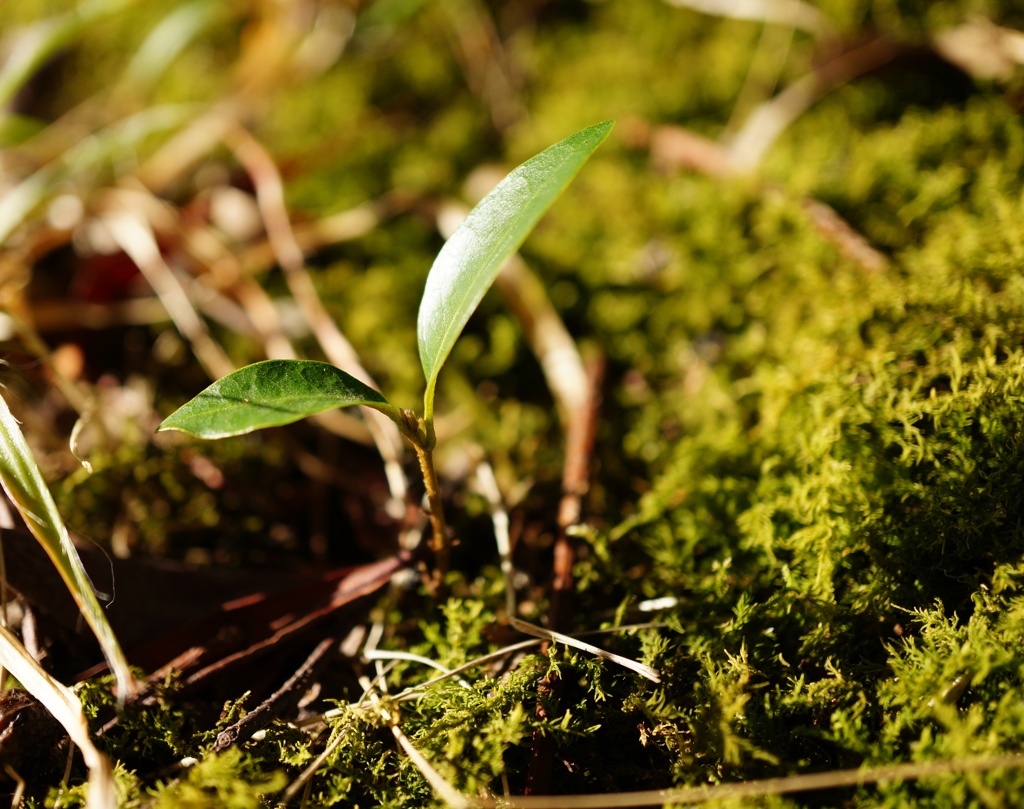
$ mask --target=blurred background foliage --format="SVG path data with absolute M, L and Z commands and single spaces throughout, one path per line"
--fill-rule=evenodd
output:
M 1024 13 L 1017 2 L 663 2 L 196 0 L 181 3 L 8 1 L 0 7 L 0 307 L 7 394 L 52 481 L 70 525 L 119 556 L 151 556 L 250 569 L 353 563 L 389 553 L 398 535 L 380 462 L 361 424 L 348 421 L 205 445 L 151 431 L 163 416 L 227 369 L 290 349 L 311 359 L 329 356 L 262 220 L 290 223 L 318 297 L 392 402 L 415 408 L 421 393 L 413 323 L 424 278 L 442 242 L 438 222 L 454 202 L 471 205 L 501 173 L 572 131 L 614 117 L 613 135 L 521 251 L 583 354 L 607 360 L 578 562 L 576 629 L 630 614 L 642 599 L 674 597 L 666 631 L 620 645 L 665 672 L 658 688 L 570 656 L 559 721 L 535 717 L 536 679 L 519 673 L 468 694 L 456 686 L 406 711 L 405 730 L 462 790 L 500 789 L 501 770 L 520 792 L 537 731 L 556 739 L 554 790 L 573 793 L 696 784 L 881 763 L 1019 750 L 1024 732 L 1023 590 L 1024 204 Z M 513 308 L 492 291 L 457 344 L 438 391 L 443 465 L 456 517 L 459 608 L 398 610 L 389 643 L 443 659 L 457 626 L 475 626 L 464 655 L 489 649 L 481 629 L 501 609 L 487 509 L 466 481 L 481 446 L 511 506 L 528 618 L 545 615 L 565 440 L 554 400 Z M 369 732 L 338 748 L 317 788 L 320 799 L 420 805 L 429 793 L 417 770 Z M 1011 770 L 772 799 L 773 805 L 1011 805 L 1024 775 Z M 223 763 L 224 779 L 277 784 L 275 768 L 299 766 L 318 751 L 286 737 Z M 198 752 L 178 725 L 167 760 Z M 77 449 L 94 467 L 89 475 L 67 445 L 76 423 Z M 284 205 L 271 201 L 279 173 Z

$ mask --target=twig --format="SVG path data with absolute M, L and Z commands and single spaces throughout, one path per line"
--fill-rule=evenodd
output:
M 667 4 L 677 7 L 691 9 L 705 14 L 743 20 L 757 21 L 792 26 L 820 37 L 830 36 L 833 32 L 832 27 L 825 16 L 813 6 L 800 0 L 664 0 Z
M 551 638 L 563 641 L 568 637 L 556 631 L 568 625 L 574 591 L 573 569 L 576 557 L 575 541 L 566 530 L 580 520 L 582 498 L 587 491 L 589 466 L 596 429 L 600 382 L 603 376 L 603 360 L 592 362 L 589 368 L 584 405 L 567 415 L 566 457 L 563 469 L 562 494 L 558 517 L 559 533 L 555 543 L 553 579 L 549 624 L 551 628 Z M 527 794 L 546 794 L 549 789 L 554 750 L 553 738 L 535 730 L 526 787 Z M 546 704 L 558 703 L 561 693 L 561 681 L 550 669 L 538 682 L 538 700 L 534 711 L 539 719 L 548 719 Z M 512 618 L 510 622 L 521 631 L 537 634 L 532 627 Z M 643 675 L 658 682 L 658 674 L 643 666 L 649 671 Z M 620 660 L 615 662 L 632 667 Z
M 138 267 L 164 305 L 182 336 L 191 343 L 198 359 L 211 378 L 219 378 L 234 370 L 234 366 L 223 350 L 210 336 L 205 324 L 194 309 L 185 290 L 163 258 L 150 225 L 134 208 L 128 199 L 121 197 L 122 205 L 106 214 L 103 219 L 113 238 Z
M 360 683 L 367 683 L 365 687 L 371 701 L 378 709 L 383 719 L 388 722 L 396 741 L 446 806 L 458 809 L 467 809 L 474 804 L 472 799 L 459 793 L 433 766 L 411 742 L 400 729 L 398 715 L 382 705 L 380 698 L 372 691 L 373 685 L 367 682 L 365 678 L 361 678 Z M 378 681 L 382 688 L 386 685 L 382 678 Z
M 281 266 L 291 293 L 305 315 L 318 341 L 331 362 L 372 387 L 378 387 L 359 359 L 353 347 L 328 314 L 304 265 L 304 256 L 293 232 L 284 202 L 283 184 L 277 166 L 265 148 L 242 126 L 234 124 L 225 131 L 225 139 L 249 174 L 256 190 L 257 201 L 271 245 Z M 372 409 L 366 409 L 365 419 L 384 462 L 386 476 L 393 497 L 387 510 L 394 518 L 402 515 L 408 490 L 408 484 L 402 463 L 404 448 L 399 430 L 389 418 Z
M 862 45 L 844 53 L 793 83 L 780 93 L 754 110 L 730 145 L 729 150 L 732 163 L 741 172 L 752 172 L 761 162 L 765 154 L 783 132 L 818 99 L 840 86 L 887 63 L 908 50 L 908 46 L 885 37 L 878 37 Z
M 707 803 L 713 801 L 734 801 L 746 798 L 754 798 L 897 781 L 907 781 L 952 774 L 1024 767 L 1024 753 L 1001 755 L 843 770 L 724 784 L 658 790 L 587 795 L 572 795 L 479 799 L 472 805 L 484 809 L 598 809 Z
M 476 476 L 480 489 L 488 504 L 494 530 L 496 543 L 499 554 L 500 564 L 505 586 L 507 617 L 512 618 L 517 614 L 516 604 L 514 570 L 511 554 L 511 545 L 509 529 L 509 518 L 491 465 L 485 461 L 481 461 L 476 468 Z
M 840 253 L 847 259 L 859 265 L 870 274 L 883 272 L 889 265 L 887 257 L 872 246 L 864 236 L 858 232 L 829 205 L 810 197 L 804 197 L 801 201 L 801 205 L 818 232 L 834 244 Z
M 568 635 L 541 627 L 513 618 L 509 621 L 513 629 L 541 639 L 545 641 L 556 642 L 572 647 L 617 664 L 642 676 L 654 683 L 661 683 L 660 673 L 651 667 L 608 651 Z
M 245 741 L 287 710 L 294 707 L 302 696 L 299 692 L 328 658 L 329 653 L 337 646 L 337 638 L 327 637 L 318 644 L 303 663 L 287 681 L 264 702 L 218 735 L 212 749 L 213 753 L 218 753 L 234 745 Z
M 635 124 L 634 128 L 639 135 L 639 140 L 648 142 L 653 168 L 666 174 L 682 168 L 687 168 L 712 177 L 728 178 L 741 172 L 733 157 L 724 146 L 678 126 L 670 125 L 659 126 L 648 132 L 641 131 L 643 126 Z M 858 264 L 868 273 L 880 272 L 889 266 L 888 259 L 872 245 L 830 206 L 812 197 L 805 196 L 800 199 L 801 206 L 812 224 L 822 237 L 833 244 L 843 257 Z M 764 183 L 764 193 L 775 192 L 782 193 L 782 189 L 775 183 Z
M 523 109 L 517 94 L 517 84 L 507 52 L 503 47 L 488 9 L 480 0 L 449 0 L 441 5 L 452 22 L 457 47 L 453 49 L 462 66 L 469 88 L 483 103 L 490 114 L 493 125 L 500 131 L 506 130 L 523 115 Z

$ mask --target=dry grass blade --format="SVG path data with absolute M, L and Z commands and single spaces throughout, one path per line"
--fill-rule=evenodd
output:
M 117 679 L 121 699 L 136 691 L 136 684 L 116 637 L 93 591 L 91 584 L 68 534 L 67 529 L 18 424 L 4 400 L 0 397 L 0 483 L 25 520 L 28 527 L 46 551 L 69 588 L 85 619 L 94 633 L 111 669 Z
M 664 0 L 670 5 L 716 16 L 792 26 L 818 36 L 826 36 L 832 34 L 832 27 L 825 16 L 815 7 L 799 0 Z
M 233 364 L 217 343 L 211 338 L 205 324 L 194 309 L 187 294 L 162 256 L 151 227 L 141 216 L 130 211 L 126 200 L 124 208 L 106 215 L 104 221 L 114 239 L 141 271 L 167 309 L 179 331 L 192 345 L 197 357 L 212 378 L 219 378 L 234 370 Z
M 304 265 L 304 254 L 297 240 L 285 207 L 283 183 L 278 168 L 265 148 L 245 128 L 235 125 L 227 130 L 226 141 L 252 178 L 256 191 L 257 201 L 272 249 L 283 271 L 289 288 L 325 353 L 332 363 L 374 388 L 379 387 L 363 366 L 354 348 L 327 312 Z M 408 485 L 402 463 L 404 448 L 400 432 L 393 421 L 380 413 L 367 411 L 364 418 L 381 456 L 392 497 L 388 508 L 394 517 L 403 514 Z
M 797 80 L 777 95 L 754 110 L 732 142 L 729 151 L 734 166 L 741 171 L 754 171 L 769 149 L 787 128 L 821 97 L 842 85 L 889 62 L 905 51 L 906 46 L 884 37 L 878 37 L 841 55 L 813 72 Z
M 841 770 L 728 784 L 594 795 L 527 796 L 475 801 L 473 805 L 480 808 L 500 807 L 504 809 L 616 809 L 623 807 L 661 806 L 668 804 L 701 804 L 716 801 L 736 800 L 846 787 L 851 787 L 902 780 L 915 780 L 945 775 L 1024 767 L 1024 754 L 1019 753 L 1002 756 L 988 756 L 955 760 L 900 764 L 886 767 Z
M 633 660 L 608 651 L 568 635 L 554 631 L 514 618 L 510 618 L 509 624 L 518 631 L 546 641 L 558 642 L 591 654 L 602 659 L 606 659 L 634 672 L 655 683 L 660 683 L 661 679 L 657 670 Z
M 111 766 L 107 759 L 93 744 L 80 701 L 73 692 L 46 673 L 25 649 L 17 637 L 4 627 L 0 627 L 0 661 L 18 680 L 53 716 L 65 729 L 73 743 L 79 747 L 89 771 L 89 791 L 87 809 L 114 809 L 118 804 Z
M 74 12 L 49 18 L 11 32 L 11 41 L 16 43 L 0 71 L 0 108 L 4 107 L 45 62 L 88 26 L 96 23 L 128 6 L 131 0 L 101 0 L 97 2 L 79 4 Z

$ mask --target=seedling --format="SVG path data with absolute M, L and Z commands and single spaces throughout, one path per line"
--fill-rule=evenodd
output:
M 449 544 L 445 516 L 432 454 L 436 443 L 434 424 L 434 398 L 438 375 L 456 340 L 505 262 L 517 249 L 608 134 L 614 122 L 606 121 L 583 130 L 551 146 L 514 170 L 477 205 L 440 251 L 429 273 L 419 309 L 417 327 L 419 354 L 426 382 L 422 415 L 393 406 L 378 392 L 330 363 L 298 360 L 270 360 L 249 365 L 218 380 L 163 421 L 159 430 L 176 429 L 207 440 L 238 435 L 267 427 L 284 425 L 330 409 L 360 405 L 372 408 L 391 418 L 416 450 L 428 499 L 437 577 L 443 576 L 448 566 Z

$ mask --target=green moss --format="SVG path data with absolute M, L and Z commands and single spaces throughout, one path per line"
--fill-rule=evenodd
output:
M 520 80 L 524 118 L 500 133 L 464 63 L 456 16 L 433 4 L 376 3 L 368 8 L 344 57 L 323 76 L 280 94 L 255 129 L 281 163 L 295 217 L 326 215 L 393 191 L 416 203 L 367 235 L 311 258 L 318 290 L 369 368 L 398 404 L 415 407 L 422 392 L 413 328 L 421 284 L 440 242 L 432 214 L 481 162 L 511 164 L 586 123 L 618 116 L 619 129 L 522 249 L 574 335 L 609 360 L 576 572 L 576 631 L 627 619 L 640 599 L 674 597 L 664 628 L 600 638 L 603 646 L 661 669 L 660 685 L 560 647 L 434 686 L 418 700 L 389 705 L 407 737 L 457 788 L 471 794 L 523 788 L 540 738 L 555 749 L 552 790 L 564 793 L 692 785 L 1019 750 L 1024 739 L 1024 528 L 1024 197 L 1024 134 L 1015 87 L 974 81 L 910 59 L 837 89 L 805 112 L 774 145 L 758 178 L 728 180 L 651 170 L 638 130 L 673 123 L 718 138 L 726 129 L 762 37 L 761 26 L 652 3 L 563 4 L 524 26 L 512 4 L 496 4 L 495 21 Z M 451 601 L 439 609 L 410 595 L 392 605 L 383 645 L 455 666 L 500 646 L 504 603 L 484 507 L 461 486 L 468 442 L 484 447 L 506 491 L 520 494 L 513 509 L 525 615 L 545 615 L 564 438 L 539 368 L 499 295 L 491 294 L 469 325 L 440 382 L 441 424 L 459 538 Z M 340 740 L 311 783 L 311 805 L 431 806 L 434 795 L 372 704 L 345 710 L 320 737 L 280 723 L 234 752 L 208 755 L 213 733 L 246 707 L 235 701 L 219 719 L 199 718 L 168 689 L 151 713 L 127 713 L 102 742 L 116 759 L 129 805 L 266 805 L 334 738 Z M 304 537 L 301 494 L 284 451 L 260 439 L 168 449 L 136 435 L 57 487 L 68 520 L 100 540 L 126 520 L 149 551 L 181 555 L 199 546 L 220 562 L 248 559 L 276 524 Z M 1003 770 L 757 801 L 768 806 L 991 806 L 1024 788 L 1021 770 Z M 828 0 L 818 5 L 841 32 L 877 30 L 921 44 L 931 32 L 980 14 L 1004 26 L 1023 24 L 1015 3 Z M 175 64 L 152 100 L 208 99 L 227 92 L 237 29 L 212 31 Z M 112 80 L 156 12 L 139 6 L 110 29 L 114 44 L 95 33 L 69 60 L 93 59 L 96 72 L 67 85 L 55 108 Z M 808 197 L 830 204 L 889 264 L 872 270 L 849 258 L 815 220 Z M 798 32 L 779 67 L 785 83 L 812 69 L 815 43 Z M 392 695 L 435 674 L 403 660 L 386 677 Z M 104 683 L 91 682 L 82 691 L 96 725 L 113 711 Z M 199 389 L 200 371 L 160 368 L 162 391 Z M 220 469 L 226 484 L 213 491 L 195 472 L 198 456 Z M 330 697 L 343 703 L 360 698 L 347 670 Z M 549 668 L 561 675 L 561 694 L 542 693 L 537 681 Z M 229 346 L 238 358 L 256 350 L 240 335 Z M 295 427 L 295 441 L 316 448 L 312 434 Z M 172 769 L 186 755 L 200 762 L 182 771 Z

